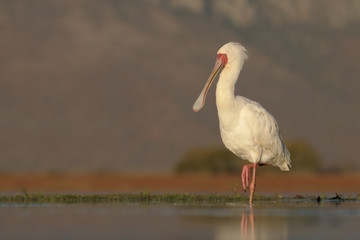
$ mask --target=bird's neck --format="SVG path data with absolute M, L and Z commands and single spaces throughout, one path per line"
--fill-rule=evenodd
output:
M 216 102 L 218 113 L 220 125 L 223 125 L 223 127 L 230 127 L 237 121 L 233 121 L 238 117 L 239 111 L 242 107 L 240 103 L 236 101 L 236 97 L 234 93 L 236 83 L 243 65 L 243 61 L 235 65 L 236 67 L 229 65 L 226 66 L 221 73 L 217 84 L 216 93 Z
M 216 103 L 219 113 L 221 112 L 232 111 L 234 108 L 235 100 L 235 96 L 234 91 L 236 82 L 237 82 L 242 65 L 241 66 L 241 67 L 235 68 L 230 68 L 233 66 L 228 66 L 224 68 L 220 75 L 217 85 L 216 90 Z

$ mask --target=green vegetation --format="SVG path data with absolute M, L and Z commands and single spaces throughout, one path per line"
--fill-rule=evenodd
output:
M 291 154 L 292 165 L 292 169 L 290 170 L 301 171 L 319 171 L 321 167 L 321 162 L 320 157 L 316 150 L 307 142 L 304 140 L 298 140 L 294 141 L 290 141 L 286 143 L 287 146 Z
M 222 173 L 220 172 L 235 173 L 240 172 L 242 167 L 242 163 L 237 156 L 232 153 L 224 147 L 214 147 L 194 148 L 185 153 L 181 160 L 177 165 L 175 170 L 179 173 L 192 172 L 201 172 Z
M 167 193 L 161 194 L 153 194 L 147 191 L 143 191 L 139 193 L 110 194 L 88 195 L 82 195 L 68 194 L 58 195 L 37 193 L 31 194 L 25 193 L 16 195 L 0 196 L 0 203 L 14 203 L 37 204 L 67 204 L 90 203 L 218 203 L 235 202 L 248 201 L 248 196 L 236 194 L 232 195 L 204 194 L 191 194 L 183 193 L 171 194 Z M 279 197 L 261 197 L 262 200 L 273 200 Z
M 159 194 L 153 194 L 147 191 L 143 191 L 139 193 L 107 194 L 87 195 L 65 194 L 50 194 L 34 193 L 30 194 L 26 193 L 14 195 L 0 196 L 0 204 L 81 204 L 86 203 L 90 204 L 103 203 L 159 203 L 182 204 L 220 204 L 242 202 L 248 202 L 248 195 L 232 194 L 227 195 L 221 194 L 197 194 L 177 193 L 171 194 L 167 193 Z M 288 200 L 321 201 L 359 201 L 359 195 L 357 198 L 351 197 L 343 197 L 337 194 L 336 196 L 331 198 L 316 196 L 309 196 L 305 197 L 301 195 L 297 195 L 293 197 L 284 197 L 280 195 L 265 196 L 257 195 L 253 196 L 255 201 L 275 201 Z
M 241 159 L 222 146 L 217 146 L 213 147 L 201 147 L 193 148 L 186 152 L 174 169 L 178 173 L 200 172 L 217 173 L 240 173 L 242 169 L 242 166 L 245 162 Z M 291 171 L 320 171 L 320 157 L 314 148 L 307 142 L 303 140 L 288 141 L 286 144 L 291 154 L 292 166 Z M 271 171 L 278 171 L 278 169 L 273 167 L 262 168 L 262 171 L 270 172 Z

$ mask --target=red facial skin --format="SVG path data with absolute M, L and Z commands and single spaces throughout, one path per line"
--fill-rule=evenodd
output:
M 223 66 L 224 67 L 225 67 L 228 61 L 227 55 L 225 54 L 217 54 L 216 60 L 219 61 L 221 61 Z

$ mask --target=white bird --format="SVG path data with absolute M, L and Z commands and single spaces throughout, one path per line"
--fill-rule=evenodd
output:
M 220 48 L 217 54 L 216 62 L 213 70 L 198 98 L 193 105 L 193 109 L 196 113 L 204 106 L 207 93 L 213 81 L 218 73 L 222 70 L 216 88 L 216 102 L 218 113 L 221 137 L 224 144 L 229 150 L 239 157 L 249 161 L 251 164 L 244 165 L 242 172 L 242 183 L 244 190 L 250 188 L 250 197 L 249 202 L 252 203 L 256 182 L 256 166 L 271 165 L 279 167 L 282 171 L 289 171 L 291 165 L 290 154 L 280 134 L 279 128 L 275 118 L 258 103 L 242 96 L 235 96 L 234 91 L 235 85 L 245 60 L 248 58 L 246 49 L 239 43 L 233 42 L 229 42 Z M 253 168 L 252 182 L 249 185 L 251 168 Z

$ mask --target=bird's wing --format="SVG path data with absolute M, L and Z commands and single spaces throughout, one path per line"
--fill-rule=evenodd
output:
M 264 108 L 258 103 L 250 100 L 249 99 L 243 111 L 244 118 L 252 134 L 254 140 L 256 144 L 260 146 L 265 150 L 267 150 L 274 154 L 274 157 L 278 155 L 287 155 L 288 151 L 281 137 L 278 124 L 274 117 Z

